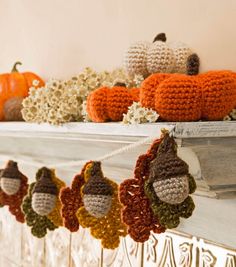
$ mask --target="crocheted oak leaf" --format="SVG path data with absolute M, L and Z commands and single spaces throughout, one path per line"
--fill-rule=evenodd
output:
M 170 137 L 168 133 L 165 133 L 161 143 L 156 153 L 155 159 L 151 161 L 149 167 L 150 171 L 149 176 L 144 185 L 146 195 L 147 195 L 150 200 L 152 209 L 154 214 L 159 220 L 160 224 L 167 228 L 176 228 L 180 222 L 180 217 L 187 218 L 191 216 L 195 206 L 193 201 L 189 194 L 192 194 L 196 188 L 196 184 L 193 177 L 189 174 L 188 165 L 181 159 L 177 155 L 177 146 L 173 137 Z
M 114 249 L 118 247 L 120 242 L 120 237 L 124 237 L 127 233 L 125 224 L 121 221 L 121 205 L 118 198 L 118 185 L 114 182 L 104 177 L 101 179 L 105 179 L 103 184 L 100 179 L 98 182 L 100 183 L 99 187 L 93 187 L 92 182 L 90 185 L 90 180 L 93 173 L 92 169 L 95 163 L 90 163 L 87 167 L 85 174 L 85 179 L 86 183 L 81 189 L 81 193 L 83 198 L 90 192 L 93 197 L 105 195 L 111 196 L 111 204 L 105 216 L 100 217 L 91 215 L 92 206 L 89 212 L 85 206 L 80 207 L 77 213 L 77 215 L 80 225 L 85 228 L 89 228 L 92 236 L 97 239 L 101 239 L 101 243 L 104 248 L 110 249 Z M 85 186 L 89 184 L 88 188 Z M 91 205 L 92 200 L 89 204 Z M 109 194 L 112 193 L 112 195 Z
M 15 216 L 16 220 L 24 224 L 25 218 L 23 211 L 22 213 L 21 206 L 23 199 L 27 193 L 28 187 L 28 178 L 25 176 L 20 172 L 19 171 L 20 179 L 20 185 L 19 189 L 16 194 L 10 195 L 6 195 L 0 187 L 0 207 L 7 206 L 9 207 L 9 211 Z
M 145 181 L 148 177 L 149 173 L 149 167 L 150 163 L 154 158 L 158 147 L 161 141 L 156 139 L 153 143 L 150 149 L 146 154 L 139 156 L 136 165 L 134 173 L 134 178 L 125 180 L 121 183 L 119 193 L 120 201 L 124 206 L 122 213 L 122 218 L 123 222 L 127 225 L 128 229 L 128 233 L 132 239 L 133 239 L 137 242 L 144 242 L 149 239 L 151 231 L 155 233 L 160 233 L 165 231 L 165 227 L 160 225 L 158 218 L 154 216 L 153 212 L 151 208 L 149 198 L 145 194 L 144 189 L 144 185 Z
M 61 201 L 59 197 L 59 193 L 58 193 L 56 201 L 55 207 L 51 213 L 47 215 L 47 217 L 54 225 L 58 226 L 62 226 L 63 224 L 63 222 L 61 214 L 61 209 L 62 205 Z M 52 179 L 57 188 L 58 192 L 66 185 L 63 181 L 56 177 L 55 172 L 56 171 L 52 170 Z
M 46 216 L 41 216 L 39 215 L 33 210 L 32 205 L 32 192 L 35 186 L 36 182 L 34 182 L 30 184 L 28 194 L 23 200 L 22 209 L 25 215 L 25 219 L 28 226 L 31 227 L 31 233 L 35 236 L 39 238 L 43 237 L 47 234 L 47 230 L 55 230 L 57 227 L 54 223 L 49 220 Z
M 58 226 L 53 223 L 47 216 L 42 216 L 38 214 L 33 210 L 32 205 L 32 194 L 36 183 L 37 182 L 32 182 L 29 187 L 28 194 L 24 199 L 22 205 L 22 209 L 25 215 L 25 219 L 28 226 L 31 227 L 31 233 L 35 236 L 39 238 L 43 237 L 47 234 L 47 230 L 54 231 Z M 42 169 L 39 169 L 36 175 L 36 181 L 41 177 L 43 167 Z M 58 212 L 54 212 L 57 214 L 55 217 L 55 221 L 58 222 L 58 216 Z
M 63 220 L 63 222 L 64 226 L 72 232 L 75 232 L 79 230 L 79 223 L 78 219 L 76 215 L 77 210 L 83 205 L 81 192 L 81 188 L 84 184 L 85 183 L 84 178 L 84 172 L 87 166 L 90 162 L 86 163 L 81 172 L 81 174 L 75 176 L 72 182 L 71 187 L 66 187 L 62 189 L 60 193 L 60 197 L 62 205 L 61 213 Z

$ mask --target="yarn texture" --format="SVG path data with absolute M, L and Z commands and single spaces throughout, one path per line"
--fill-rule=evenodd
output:
M 101 167 L 99 162 L 92 162 L 87 165 L 85 172 L 85 185 L 81 188 L 81 192 L 83 199 L 88 193 L 93 196 L 106 197 L 99 200 L 103 200 L 109 197 L 111 197 L 107 199 L 112 203 L 106 207 L 107 201 L 103 202 L 99 203 L 97 200 L 92 197 L 92 203 L 88 202 L 90 206 L 83 206 L 78 209 L 77 215 L 80 225 L 85 228 L 90 228 L 91 235 L 97 239 L 101 239 L 101 243 L 104 248 L 110 249 L 114 249 L 118 247 L 120 242 L 120 237 L 126 236 L 126 226 L 122 223 L 121 218 L 121 205 L 118 198 L 118 185 L 114 182 L 102 176 Z M 96 177 L 98 177 L 98 183 L 93 183 L 96 181 Z M 95 215 L 91 214 L 91 210 Z M 101 203 L 104 205 L 101 207 Z
M 123 181 L 120 186 L 119 194 L 120 202 L 125 206 L 122 210 L 122 218 L 123 222 L 127 225 L 128 229 L 128 233 L 132 239 L 138 242 L 144 242 L 148 240 L 152 230 L 155 233 L 161 233 L 165 231 L 165 227 L 160 224 L 158 217 L 155 217 L 153 212 L 151 208 L 151 204 L 149 199 L 146 195 L 144 190 L 144 186 L 145 182 L 148 178 L 149 174 L 149 168 L 150 162 L 154 159 L 161 140 L 155 140 L 147 153 L 138 157 L 134 173 L 134 178 Z
M 87 166 L 90 162 L 89 162 L 87 163 L 86 163 L 81 172 L 81 174 L 76 175 L 74 178 L 70 187 L 66 187 L 61 190 L 60 194 L 60 198 L 62 205 L 61 213 L 63 219 L 63 223 L 66 228 L 72 232 L 75 232 L 79 230 L 79 222 L 76 213 L 79 208 L 83 206 L 82 195 L 80 194 L 81 190 L 81 188 L 84 184 L 85 182 L 84 177 L 84 173 Z
M 17 175 L 20 179 L 20 184 L 18 189 L 16 193 L 11 195 L 6 194 L 2 189 L 1 187 L 0 190 L 0 206 L 8 206 L 9 208 L 10 213 L 14 215 L 17 221 L 24 223 L 25 219 L 24 213 L 22 212 L 21 207 L 21 206 L 23 199 L 27 193 L 28 187 L 28 178 L 19 171 L 17 167 Z M 4 172 L 4 170 L 1 170 L 1 177 Z
M 164 81 L 160 83 L 155 92 L 155 109 L 158 113 L 162 119 L 169 121 L 195 121 L 201 119 L 201 109 L 202 97 L 201 88 L 199 88 L 199 84 L 198 80 L 193 77 L 182 74 L 173 74 L 169 79 L 165 79 Z
M 148 178 L 145 182 L 145 192 L 150 200 L 152 209 L 154 214 L 159 220 L 162 226 L 166 228 L 174 228 L 178 226 L 181 217 L 187 218 L 191 216 L 195 206 L 193 201 L 189 194 L 193 193 L 196 188 L 196 184 L 193 178 L 189 173 L 188 166 L 184 161 L 177 156 L 177 145 L 175 142 L 173 137 L 170 137 L 168 133 L 164 133 L 159 147 L 156 152 L 156 156 L 150 163 L 149 168 L 150 172 Z
M 150 108 L 154 110 L 155 110 L 155 93 L 160 83 L 171 76 L 171 74 L 165 73 L 158 73 L 150 75 L 147 79 L 146 78 L 143 82 L 140 89 L 140 102 L 143 107 Z

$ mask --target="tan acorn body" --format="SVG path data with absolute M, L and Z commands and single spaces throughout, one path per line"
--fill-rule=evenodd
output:
M 55 184 L 53 182 L 51 176 L 51 171 L 45 167 L 42 170 L 42 174 L 38 181 L 36 183 L 33 191 L 32 198 L 32 207 L 34 211 L 38 214 L 42 216 L 45 216 L 52 212 L 55 207 L 56 203 L 57 195 L 57 188 Z
M 17 163 L 13 161 L 9 161 L 7 164 L 6 168 L 3 170 L 2 169 L 1 177 L 0 186 L 1 184 L 1 189 L 8 195 L 13 195 L 17 193 L 20 187 L 21 183 L 21 175 L 18 169 Z
M 107 215 L 111 207 L 112 201 L 112 196 L 113 192 L 112 188 L 105 178 L 104 178 L 103 174 L 101 170 L 101 163 L 99 162 L 92 162 L 88 167 L 87 173 L 89 173 L 88 178 L 88 180 L 83 189 L 83 200 L 85 209 L 93 216 L 97 218 L 101 218 Z

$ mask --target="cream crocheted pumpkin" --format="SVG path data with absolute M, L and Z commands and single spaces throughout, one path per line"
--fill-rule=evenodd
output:
M 188 59 L 193 53 L 189 47 L 185 44 L 180 42 L 166 43 L 166 37 L 165 33 L 160 33 L 154 39 L 153 43 L 143 42 L 139 42 L 130 46 L 125 54 L 125 58 L 124 62 L 126 71 L 131 75 L 136 75 L 140 74 L 146 77 L 153 73 L 173 73 L 171 72 L 180 73 L 187 73 L 187 65 Z

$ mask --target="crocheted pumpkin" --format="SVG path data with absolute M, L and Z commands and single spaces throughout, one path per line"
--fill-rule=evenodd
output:
M 187 68 L 189 57 L 192 53 L 191 49 L 185 44 L 180 42 L 170 43 L 166 43 L 166 36 L 164 33 L 160 33 L 154 39 L 153 43 L 141 42 L 131 45 L 128 49 L 125 54 L 125 67 L 127 71 L 130 75 L 135 75 L 140 74 L 146 77 L 150 74 L 155 73 L 167 72 L 168 73 L 172 72 L 181 73 L 187 73 Z M 197 69 L 195 69 L 195 74 L 198 74 L 199 64 Z
M 182 217 L 187 218 L 191 216 L 195 206 L 193 201 L 189 194 L 192 194 L 196 188 L 196 184 L 193 178 L 189 173 L 188 165 L 181 159 L 177 155 L 177 145 L 175 142 L 174 138 L 169 136 L 168 132 L 165 132 L 155 158 L 151 162 L 149 166 L 149 176 L 145 183 L 145 192 L 151 202 L 151 206 L 154 214 L 159 220 L 162 226 L 169 228 L 173 228 L 177 227 L 180 221 L 179 218 Z
M 116 121 L 121 121 L 124 113 L 127 113 L 129 106 L 134 102 L 132 101 L 137 101 L 139 93 L 137 88 L 135 89 L 130 89 L 126 88 L 124 84 L 118 84 L 111 88 L 106 87 L 102 87 L 97 89 L 91 93 L 89 95 L 87 99 L 87 111 L 91 120 L 95 122 Z
M 158 87 L 156 88 L 154 100 L 155 102 L 155 109 L 163 120 L 170 121 L 193 121 L 201 119 L 201 109 L 202 95 L 198 80 L 194 77 L 182 74 L 173 74 L 172 76 L 160 83 Z
M 44 85 L 43 80 L 37 75 L 31 72 L 19 73 L 17 69 L 17 65 L 21 65 L 21 62 L 16 62 L 13 67 L 11 73 L 1 74 L 0 77 L 0 86 L 1 90 L 0 101 L 0 120 L 23 120 L 20 113 L 21 109 L 21 103 L 24 97 L 28 96 L 28 91 L 32 84 L 35 79 L 40 83 L 35 87 L 40 87 Z
M 236 106 L 236 78 L 235 73 L 228 71 L 210 71 L 200 75 L 199 74 L 199 78 L 202 85 L 201 88 L 203 97 L 202 102 L 202 118 L 206 120 L 221 120 L 225 116 L 229 114 L 232 109 Z

